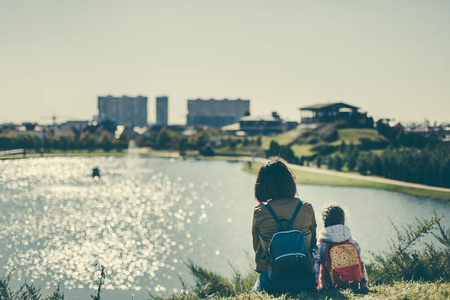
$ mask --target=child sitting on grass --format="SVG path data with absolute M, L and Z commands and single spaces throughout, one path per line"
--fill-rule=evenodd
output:
M 315 267 L 319 290 L 325 287 L 331 286 L 338 287 L 348 287 L 357 288 L 359 284 L 362 290 L 367 291 L 367 285 L 368 279 L 366 270 L 360 257 L 361 249 L 357 241 L 352 238 L 349 227 L 345 223 L 345 214 L 343 209 L 337 204 L 331 204 L 324 209 L 322 213 L 322 220 L 324 224 L 324 229 L 322 229 L 318 235 L 318 252 L 315 256 Z

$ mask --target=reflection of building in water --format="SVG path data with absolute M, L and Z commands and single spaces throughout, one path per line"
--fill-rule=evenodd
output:
M 168 97 L 166 96 L 162 96 L 160 97 L 156 97 L 156 125 L 163 126 L 167 126 L 168 124 Z
M 217 100 L 213 99 L 207 100 L 195 99 L 197 100 L 188 100 L 188 105 L 187 126 L 203 126 L 220 127 L 234 123 L 238 123 L 240 118 L 250 113 L 250 100 L 240 100 L 242 99 L 230 100 L 226 99 L 222 100 Z
M 140 96 L 134 97 L 123 96 L 121 97 L 105 96 L 107 97 L 98 96 L 98 104 L 99 114 L 98 118 L 100 122 L 108 120 L 115 122 L 117 125 L 136 126 L 147 126 L 147 97 Z

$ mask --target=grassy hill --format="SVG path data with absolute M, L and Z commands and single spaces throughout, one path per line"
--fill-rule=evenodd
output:
M 338 140 L 331 143 L 329 144 L 334 145 L 340 145 L 343 141 L 347 144 L 354 143 L 352 144 L 357 145 L 361 143 L 361 139 L 378 140 L 379 138 L 377 131 L 375 129 L 357 128 L 346 128 L 344 129 L 338 129 L 338 135 L 339 139 Z
M 280 145 L 286 145 L 290 144 L 298 138 L 305 130 L 306 129 L 299 129 L 301 130 L 295 129 L 291 129 L 293 130 L 288 131 L 272 137 L 263 137 L 262 139 L 262 143 L 261 147 L 265 149 L 268 149 L 271 142 L 271 141 L 275 141 L 276 142 Z
M 263 137 L 261 148 L 266 150 L 269 149 L 270 143 L 274 141 L 281 145 L 290 145 L 294 153 L 298 157 L 315 155 L 314 147 L 319 143 L 323 144 L 324 143 L 333 146 L 339 146 L 343 142 L 348 145 L 352 144 L 357 145 L 361 145 L 361 140 L 374 141 L 382 140 L 375 129 L 361 128 L 336 128 L 338 124 L 331 123 L 322 125 L 314 129 L 301 128 L 303 129 L 294 129 L 272 137 Z M 334 130 L 337 132 L 336 138 L 332 141 L 327 141 L 327 136 L 331 135 Z
M 337 124 L 326 124 L 326 125 L 317 129 L 309 129 L 305 128 L 297 129 L 293 129 L 275 136 L 263 136 L 261 140 L 261 150 L 268 150 L 272 141 L 274 141 L 280 145 L 289 145 L 297 157 L 306 156 L 310 156 L 316 153 L 313 149 L 316 144 L 320 142 L 325 142 L 332 146 L 339 146 L 343 141 L 348 145 L 352 143 L 355 145 L 361 144 L 361 139 L 376 141 L 380 139 L 375 129 L 357 128 L 350 128 L 336 129 L 338 138 L 335 140 L 329 143 L 320 139 L 327 134 L 327 130 L 334 130 L 336 125 Z M 250 155 L 250 150 L 254 150 L 256 146 L 253 142 L 246 146 L 241 143 L 236 146 L 236 149 L 233 150 L 228 147 L 215 149 L 216 153 L 223 154 Z M 317 142 L 313 143 L 316 138 Z

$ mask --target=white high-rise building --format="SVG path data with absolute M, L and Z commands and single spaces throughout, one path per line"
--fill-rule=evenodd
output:
M 167 126 L 168 124 L 168 97 L 166 96 L 162 96 L 160 97 L 156 97 L 156 125 L 163 126 Z
M 117 125 L 134 126 L 147 126 L 147 97 L 140 96 L 134 97 L 123 96 L 121 97 L 114 97 L 109 95 L 105 97 L 99 96 L 98 99 L 98 106 L 99 112 L 98 119 L 100 122 L 108 120 L 115 122 Z

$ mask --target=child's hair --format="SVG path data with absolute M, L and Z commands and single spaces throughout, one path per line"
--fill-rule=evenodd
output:
M 324 208 L 322 212 L 322 220 L 324 224 L 325 227 L 327 227 L 340 224 L 344 224 L 345 220 L 345 214 L 343 209 L 337 204 L 331 204 Z

